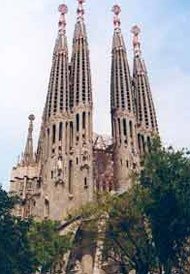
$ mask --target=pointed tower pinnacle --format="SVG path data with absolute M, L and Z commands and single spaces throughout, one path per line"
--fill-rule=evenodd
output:
M 112 57 L 111 80 L 111 110 L 112 130 L 112 134 L 114 145 L 114 174 L 116 185 L 117 190 L 120 192 L 125 191 L 130 185 L 130 181 L 129 176 L 130 170 L 136 167 L 136 138 L 135 127 L 136 123 L 134 111 L 133 98 L 133 94 L 131 82 L 131 78 L 128 61 L 125 43 L 123 37 L 120 26 L 121 24 L 119 16 L 121 9 L 118 5 L 114 5 L 112 9 L 114 16 L 113 22 L 114 26 L 114 30 L 112 48 Z
M 121 10 L 120 6 L 116 4 L 116 5 L 113 6 L 112 11 L 114 14 L 113 21 L 114 29 L 114 33 L 113 40 L 112 49 L 121 47 L 125 50 L 126 50 L 124 41 L 121 31 L 121 21 L 119 16 L 121 12 Z
M 58 37 L 57 37 L 53 54 L 53 58 L 51 71 L 48 89 L 48 93 L 45 108 L 45 113 L 44 118 L 46 122 L 51 118 L 68 110 L 69 102 L 69 79 L 68 56 L 68 50 L 66 32 L 66 21 L 65 16 L 69 10 L 65 4 L 61 4 L 58 9 L 60 13 L 60 17 L 58 25 Z
M 69 13 L 68 12 L 68 9 L 66 5 L 65 4 L 61 4 L 63 5 L 60 5 L 58 9 L 61 14 L 60 17 L 58 25 L 59 27 L 59 33 L 62 35 L 64 35 L 66 31 L 66 21 L 65 14 Z
M 78 6 L 77 13 L 79 21 L 81 19 L 83 19 L 84 13 L 85 13 L 83 5 L 85 2 L 85 0 L 77 0 L 78 2 Z
M 65 4 L 59 6 L 60 17 L 58 25 L 58 35 L 53 54 L 52 66 L 48 89 L 48 93 L 43 116 L 38 148 L 38 153 L 40 176 L 42 179 L 42 184 L 44 196 L 44 201 L 48 198 L 48 202 L 50 209 L 47 210 L 49 217 L 53 219 L 62 220 L 63 215 L 67 215 L 69 211 L 84 204 L 92 199 L 93 192 L 92 133 L 92 95 L 89 54 L 86 30 L 84 20 L 84 10 L 83 6 L 84 0 L 78 0 L 77 17 L 73 41 L 73 46 L 71 62 L 69 64 L 66 30 L 66 21 L 65 17 L 68 10 Z
M 74 31 L 71 62 L 70 77 L 70 108 L 73 118 L 73 120 L 69 123 L 68 127 L 70 139 L 70 151 L 72 155 L 70 158 L 70 167 L 69 169 L 70 175 L 75 174 L 70 181 L 70 194 L 74 196 L 73 201 L 79 201 L 80 204 L 84 204 L 88 201 L 92 200 L 93 192 L 93 158 L 92 156 L 93 152 L 92 148 L 93 140 L 92 120 L 93 112 L 91 76 L 89 51 L 86 27 L 84 17 L 84 9 L 83 5 L 85 1 L 83 0 L 77 0 L 78 4 L 77 11 L 77 18 Z
M 71 62 L 71 86 L 70 101 L 70 105 L 71 109 L 72 109 L 81 104 L 88 105 L 92 105 L 92 97 L 91 76 L 90 67 L 89 52 L 88 45 L 86 28 L 84 20 L 84 8 L 83 6 L 84 0 L 77 0 L 78 4 L 77 13 L 77 21 L 75 25 L 74 35 L 73 40 L 73 48 Z
M 28 133 L 27 140 L 24 153 L 23 156 L 23 160 L 22 158 L 23 164 L 28 166 L 33 164 L 34 162 L 33 144 L 33 135 L 32 137 L 33 129 L 33 122 L 35 119 L 35 117 L 32 113 L 28 118 L 30 122 L 29 123 Z
M 119 14 L 121 13 L 121 9 L 119 5 L 118 6 L 117 4 L 113 6 L 112 11 L 113 12 L 115 16 L 114 17 L 114 21 L 113 22 L 116 30 L 117 29 L 119 28 L 120 30 L 121 20 L 120 22 Z
M 133 40 L 134 56 L 136 57 L 140 57 L 141 55 L 141 51 L 140 46 L 141 46 L 139 38 L 139 35 L 141 31 L 139 27 L 136 25 L 132 28 L 131 32 L 133 33 Z
M 152 97 L 146 66 L 144 60 L 142 59 L 141 48 L 140 49 L 141 44 L 139 39 L 140 29 L 138 26 L 134 26 L 131 31 L 133 35 L 134 62 L 133 75 L 133 80 L 135 88 L 136 109 L 136 113 L 138 137 L 138 146 L 140 154 L 142 154 L 147 151 L 151 141 L 151 137 L 152 137 L 158 134 L 158 128 L 155 109 Z

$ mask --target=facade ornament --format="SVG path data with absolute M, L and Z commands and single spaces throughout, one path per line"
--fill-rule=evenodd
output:
M 141 54 L 140 44 L 139 35 L 141 31 L 139 27 L 136 25 L 132 27 L 131 32 L 133 35 L 133 41 L 134 55 L 137 57 L 139 57 Z
M 78 5 L 77 12 L 78 19 L 83 19 L 84 14 L 85 12 L 83 4 L 85 3 L 85 0 L 76 0 L 78 1 Z
M 53 178 L 54 182 L 56 185 L 59 184 L 64 184 L 64 180 L 63 179 L 64 175 L 63 166 L 63 160 L 61 155 L 59 155 L 57 159 L 55 159 L 54 163 Z
M 113 22 L 115 29 L 119 29 L 121 24 L 121 23 L 119 16 L 120 12 L 121 14 L 121 9 L 119 5 L 118 6 L 117 4 L 113 6 L 112 11 L 114 13 L 114 17 Z
M 68 8 L 65 4 L 61 4 L 58 9 L 58 10 L 60 13 L 60 17 L 58 25 L 59 27 L 59 33 L 61 34 L 65 34 L 66 30 L 66 20 L 65 16 L 68 12 Z

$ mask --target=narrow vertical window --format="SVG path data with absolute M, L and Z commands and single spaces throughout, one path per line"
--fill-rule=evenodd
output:
M 147 138 L 147 146 L 150 153 L 151 147 L 151 141 L 149 135 Z
M 141 151 L 141 136 L 142 135 L 138 134 L 138 146 L 140 153 Z
M 82 126 L 84 130 L 86 127 L 86 114 L 87 113 L 83 112 L 82 117 Z
M 114 139 L 116 135 L 115 134 L 115 127 L 113 119 L 112 120 L 112 129 L 111 127 L 112 131 L 112 136 Z
M 68 189 L 70 194 L 72 194 L 73 190 L 72 188 L 73 174 L 73 163 L 71 159 L 69 162 L 69 182 Z
M 63 124 L 64 123 L 60 122 L 59 127 L 59 141 L 63 140 L 62 139 L 63 131 Z
M 46 147 L 47 151 L 47 155 L 49 155 L 49 151 L 50 137 L 50 130 L 48 127 L 47 132 L 47 149 Z
M 146 151 L 146 146 L 144 136 L 142 134 L 142 138 L 143 150 L 144 154 Z
M 73 122 L 70 122 L 70 148 L 74 147 L 73 146 Z
M 56 140 L 56 125 L 53 125 L 52 132 L 52 143 L 54 144 Z
M 124 136 L 127 136 L 127 128 L 126 119 L 123 119 L 123 132 Z
M 133 138 L 133 125 L 131 120 L 129 123 L 130 135 L 130 137 Z
M 85 176 L 84 181 L 84 188 L 88 188 L 87 178 Z
M 80 126 L 79 128 L 80 120 L 79 114 L 76 114 L 76 129 L 78 133 L 80 128 Z
M 66 122 L 65 127 L 65 150 L 67 154 L 68 151 L 68 122 Z
M 119 132 L 119 136 L 121 136 L 121 130 L 120 119 L 118 117 L 118 126 Z
M 90 139 L 92 134 L 91 130 L 92 124 L 91 118 L 91 114 L 89 111 L 88 116 L 88 132 L 89 130 L 88 135 Z
M 121 145 L 121 125 L 119 117 L 118 119 L 118 125 L 119 135 L 119 139 Z
M 45 216 L 43 217 L 48 218 L 50 214 L 50 207 L 49 200 L 47 199 L 45 199 L 45 213 L 44 211 L 45 215 L 44 213 Z

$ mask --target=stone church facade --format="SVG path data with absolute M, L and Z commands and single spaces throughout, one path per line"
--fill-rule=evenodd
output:
M 33 150 L 33 129 L 34 115 L 29 115 L 29 122 L 28 135 L 24 152 L 19 162 L 12 170 L 10 185 L 10 192 L 19 195 L 23 201 L 21 205 L 15 208 L 15 215 L 25 218 L 31 215 L 40 220 L 50 219 L 63 221 L 68 214 L 95 199 L 97 191 L 113 191 L 120 194 L 130 187 L 130 175 L 132 171 L 139 169 L 141 156 L 149 149 L 152 137 L 158 134 L 158 129 L 154 105 L 145 62 L 142 58 L 141 45 L 139 38 L 140 29 L 136 26 L 132 27 L 134 53 L 133 70 L 131 75 L 128 60 L 127 51 L 121 29 L 121 24 L 119 16 L 121 10 L 118 5 L 113 6 L 114 20 L 114 25 L 112 46 L 111 85 L 110 93 L 112 134 L 110 138 L 93 133 L 93 93 L 91 80 L 90 56 L 85 19 L 84 0 L 78 0 L 77 16 L 74 33 L 71 59 L 69 59 L 66 30 L 66 22 L 67 6 L 63 4 L 59 6 L 60 17 L 58 25 L 58 34 L 54 49 L 47 96 L 43 112 L 37 150 Z M 80 273 L 95 273 L 93 271 L 84 271 Z

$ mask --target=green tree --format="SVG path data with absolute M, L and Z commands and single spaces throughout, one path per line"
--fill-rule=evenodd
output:
M 58 273 L 60 268 L 61 270 L 64 255 L 71 246 L 71 233 L 64 236 L 60 235 L 58 228 L 60 224 L 57 222 L 50 221 L 36 222 L 31 219 L 22 220 L 21 218 L 14 217 L 11 213 L 12 209 L 19 200 L 14 197 L 9 197 L 5 191 L 4 192 L 0 186 L 0 273 L 5 274 L 31 274 L 38 270 L 42 273 L 46 273 L 48 271 L 52 271 L 53 274 Z
M 93 227 L 92 219 L 97 224 L 99 219 L 104 216 L 105 229 L 99 235 L 100 239 L 104 242 L 104 257 L 107 261 L 114 260 L 121 266 L 120 273 L 128 273 L 129 269 L 134 269 L 139 273 L 147 273 L 153 271 L 169 274 L 174 273 L 171 271 L 177 271 L 181 273 L 188 273 L 190 267 L 188 263 L 190 255 L 189 241 L 190 237 L 190 163 L 189 153 L 186 150 L 176 151 L 171 147 L 167 149 L 161 146 L 160 140 L 154 140 L 151 150 L 145 157 L 143 161 L 143 167 L 139 176 L 135 179 L 133 187 L 125 194 L 118 196 L 112 196 L 106 195 L 98 199 L 97 203 L 86 206 L 81 213 L 81 217 L 90 219 Z
M 33 272 L 35 263 L 35 259 L 34 254 L 30 251 L 30 246 L 27 235 L 31 222 L 30 220 L 23 220 L 16 218 L 11 215 L 11 211 L 17 201 L 16 198 L 9 197 L 5 191 L 4 192 L 0 186 L 0 273 L 7 274 L 28 274 Z
M 166 149 L 161 146 L 159 140 L 155 140 L 151 148 L 151 152 L 145 156 L 144 167 L 140 177 L 140 182 L 144 189 L 146 189 L 149 194 L 148 203 L 145 204 L 144 208 L 145 212 L 148 217 L 151 224 L 152 233 L 160 263 L 164 269 L 166 274 L 172 273 L 172 268 L 178 268 L 182 261 L 182 253 L 184 254 L 184 248 L 190 235 L 190 160 L 188 154 L 185 150 L 176 151 L 172 148 Z
M 157 261 L 155 246 L 152 237 L 150 226 L 143 210 L 145 201 L 147 200 L 147 192 L 139 184 L 135 184 L 130 190 L 122 195 L 118 196 L 117 195 L 111 196 L 107 194 L 98 197 L 98 201 L 96 203 L 85 206 L 80 213 L 82 220 L 88 220 L 88 229 L 93 231 L 94 228 L 99 229 L 99 232 L 95 234 L 92 233 L 92 237 L 96 236 L 95 240 L 103 243 L 102 248 L 102 260 L 106 262 L 107 271 L 113 271 L 112 267 L 116 267 L 119 273 L 129 273 L 130 270 L 135 269 L 137 274 L 146 274 L 150 271 L 158 267 L 158 259 Z M 94 239 L 90 240 L 94 242 Z
M 56 222 L 49 220 L 39 222 L 33 222 L 32 226 L 31 226 L 28 234 L 28 238 L 30 243 L 30 247 L 35 256 L 37 263 L 37 268 L 41 273 L 45 273 L 50 270 L 53 274 L 60 273 L 61 269 L 63 266 L 63 258 L 64 256 L 72 246 L 71 241 L 72 237 L 72 233 L 67 233 L 64 237 L 59 234 L 58 228 L 60 224 Z
M 156 268 L 157 264 L 156 256 L 156 252 L 148 220 L 145 215 L 143 211 L 143 206 L 144 202 L 147 198 L 147 193 L 137 184 L 126 193 L 119 197 L 115 197 L 112 201 L 107 220 L 107 226 L 104 247 L 105 257 L 107 261 L 112 253 L 114 258 L 117 258 L 120 268 L 120 273 L 128 273 L 129 270 L 135 269 L 137 274 L 147 274 L 152 270 Z

